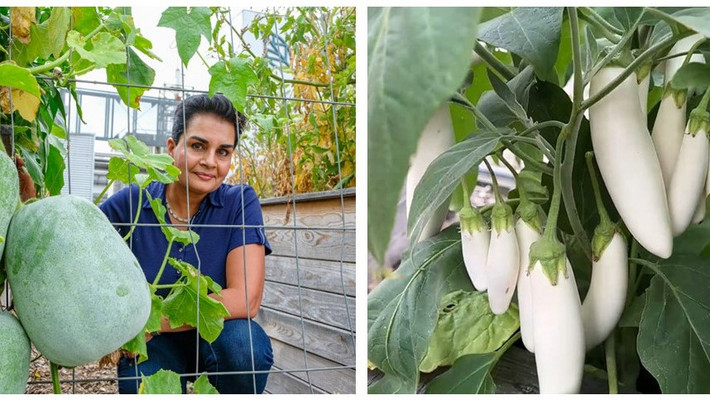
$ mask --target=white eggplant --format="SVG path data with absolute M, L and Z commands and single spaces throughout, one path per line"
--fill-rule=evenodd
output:
M 485 270 L 487 261 L 490 239 L 490 230 L 480 214 L 469 207 L 464 209 L 460 212 L 461 230 L 461 239 L 463 259 L 470 279 L 474 287 L 477 291 L 484 292 L 487 288 L 487 278 Z
M 672 254 L 673 238 L 664 182 L 659 162 L 651 138 L 648 133 L 645 115 L 641 113 L 636 77 L 632 74 L 606 96 L 600 100 L 590 108 L 590 124 L 592 144 L 602 178 L 613 202 L 619 214 L 631 233 L 642 246 L 652 253 L 662 258 L 667 258 Z M 591 96 L 595 95 L 624 71 L 622 67 L 604 67 L 593 77 L 590 87 Z
M 497 203 L 494 207 L 492 214 L 492 228 L 486 266 L 489 305 L 492 312 L 498 315 L 505 313 L 508 309 L 517 283 L 519 268 L 519 249 L 513 221 L 512 209 L 504 203 Z
M 573 272 L 569 261 L 565 260 L 568 278 L 560 273 L 557 280 L 557 284 L 553 286 L 548 278 L 543 272 L 540 262 L 536 262 L 530 272 L 533 313 L 533 330 L 536 366 L 541 394 L 579 393 L 582 380 L 585 355 L 585 343 L 580 300 Z
M 670 82 L 685 60 L 685 54 L 666 60 L 664 77 L 666 88 L 666 92 L 661 101 L 652 132 L 652 137 L 662 170 L 665 187 L 669 188 L 678 157 L 686 126 L 686 105 L 684 100 L 680 106 L 673 95 L 673 91 L 668 88 Z M 686 53 L 702 36 L 696 34 L 678 41 L 670 50 L 669 54 Z M 704 58 L 698 54 L 691 56 L 690 62 L 703 62 Z
M 520 252 L 519 273 L 517 285 L 517 295 L 519 311 L 521 337 L 524 345 L 528 351 L 534 352 L 533 318 L 532 301 L 532 297 L 530 285 L 531 281 L 528 271 L 530 246 L 540 238 L 540 233 L 529 225 L 522 219 L 518 219 L 516 223 L 515 228 L 517 238 Z
M 685 134 L 671 181 L 668 196 L 668 200 L 671 217 L 673 235 L 677 236 L 684 232 L 690 224 L 700 199 L 704 191 L 708 170 L 708 158 L 709 144 L 705 131 L 702 129 L 694 135 L 690 133 Z
M 411 157 L 406 182 L 406 211 L 408 218 L 415 189 L 431 162 L 454 144 L 454 135 L 452 121 L 449 109 L 448 103 L 443 103 L 432 116 L 420 136 L 415 154 Z M 440 231 L 448 210 L 448 200 L 437 209 L 423 230 L 419 240 L 424 240 L 436 234 Z
M 702 222 L 705 217 L 706 211 L 706 200 L 708 195 L 710 195 L 710 152 L 709 154 L 709 159 L 708 168 L 705 185 L 705 189 L 701 196 L 698 200 L 698 204 L 694 215 L 691 224 L 697 224 Z
M 628 266 L 627 245 L 622 235 L 616 232 L 598 259 L 593 261 L 590 286 L 582 304 L 582 318 L 584 326 L 584 335 L 587 351 L 605 340 L 616 326 L 623 312 L 625 305 L 628 281 Z

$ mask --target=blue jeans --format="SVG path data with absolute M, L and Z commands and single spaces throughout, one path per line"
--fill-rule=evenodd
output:
M 118 385 L 120 394 L 136 394 L 140 383 L 140 375 L 149 376 L 161 369 L 171 370 L 179 374 L 196 373 L 196 361 L 199 372 L 262 371 L 268 371 L 274 362 L 270 339 L 259 325 L 253 320 L 240 319 L 224 320 L 224 327 L 218 338 L 211 344 L 199 337 L 199 360 L 196 359 L 196 330 L 156 335 L 147 344 L 148 360 L 136 365 L 136 359 L 122 358 L 118 365 L 118 378 L 137 377 L 139 379 L 120 379 Z M 266 384 L 268 373 L 259 373 L 255 374 L 226 374 L 208 375 L 209 380 L 219 393 L 262 393 Z M 193 381 L 196 377 L 181 377 L 183 394 L 185 392 L 187 379 Z M 249 326 L 251 326 L 251 346 L 249 335 Z M 252 347 L 253 349 L 253 368 L 252 365 Z

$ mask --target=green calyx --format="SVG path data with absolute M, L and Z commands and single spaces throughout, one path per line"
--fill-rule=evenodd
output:
M 702 130 L 706 134 L 708 133 L 710 126 L 710 114 L 705 110 L 700 108 L 696 108 L 691 111 L 688 121 L 687 126 L 686 132 L 694 136 Z
M 542 213 L 541 209 L 539 205 L 530 201 L 522 201 L 516 209 L 516 213 L 519 217 L 522 220 L 529 226 L 537 232 L 542 234 L 542 219 L 541 215 Z
M 552 285 L 555 286 L 558 282 L 560 271 L 566 279 L 568 277 L 566 265 L 566 250 L 564 245 L 556 239 L 552 239 L 543 236 L 537 241 L 532 244 L 530 249 L 528 273 L 538 262 L 542 268 L 543 273 L 545 274 Z
M 487 228 L 486 222 L 480 212 L 470 207 L 465 207 L 459 212 L 460 224 L 461 230 L 470 234 L 474 232 L 479 232 Z
M 652 61 L 649 58 L 649 61 L 643 63 L 637 68 L 636 72 L 637 80 L 639 83 L 644 79 L 651 73 L 653 65 Z
M 499 233 L 513 229 L 514 225 L 514 221 L 512 208 L 508 204 L 500 202 L 498 202 L 492 207 L 491 218 L 491 224 L 495 233 Z
M 591 244 L 593 257 L 594 261 L 598 261 L 618 230 L 617 226 L 610 222 L 602 220 L 602 221 L 595 229 Z

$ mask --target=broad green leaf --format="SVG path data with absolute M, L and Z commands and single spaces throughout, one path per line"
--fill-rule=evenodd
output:
M 556 60 L 554 66 L 554 70 L 556 71 L 557 81 L 552 81 L 552 83 L 562 86 L 566 83 L 568 75 L 572 73 L 570 69 L 573 55 L 570 24 L 563 22 L 561 28 L 560 43 Z
M 65 44 L 65 39 L 70 23 L 71 13 L 68 7 L 53 7 L 49 18 L 40 24 L 30 26 L 31 42 L 25 45 L 19 42 L 15 42 L 16 48 L 13 49 L 13 59 L 20 65 L 26 65 L 38 58 L 46 59 L 53 55 L 56 59 L 60 56 Z
M 49 152 L 47 156 L 44 174 L 44 183 L 46 188 L 52 196 L 55 195 L 60 194 L 64 184 L 64 178 L 63 174 L 66 164 L 65 166 L 64 158 L 60 149 L 53 144 L 49 144 Z
M 372 384 L 368 388 L 368 394 L 412 394 L 412 389 L 411 384 L 409 381 L 394 375 L 384 375 L 383 377 Z
M 42 168 L 37 161 L 35 154 L 30 151 L 26 147 L 21 147 L 22 157 L 24 161 L 29 174 L 35 184 L 39 184 L 40 187 L 44 187 L 44 173 Z
M 584 74 L 587 74 L 593 68 L 597 61 L 599 56 L 599 50 L 597 45 L 597 41 L 595 37 L 591 27 L 589 25 L 585 25 L 585 41 L 583 49 L 582 62 L 582 69 Z
M 195 327 L 198 327 L 197 306 L 199 296 L 199 333 L 201 337 L 210 343 L 217 339 L 222 330 L 225 318 L 230 314 L 222 303 L 212 298 L 202 294 L 198 296 L 196 289 L 191 285 L 185 285 L 174 289 L 163 302 L 162 313 L 169 319 L 171 328 L 176 328 L 185 324 Z
M 710 8 L 706 7 L 694 7 L 692 8 L 687 8 L 676 11 L 673 9 L 659 9 L 665 14 L 657 15 L 653 14 L 662 20 L 656 24 L 652 33 L 650 43 L 654 44 L 661 41 L 670 36 L 672 32 L 670 24 L 677 30 L 682 30 L 689 29 L 710 38 L 710 27 L 707 23 L 708 18 L 710 18 Z
M 710 218 L 706 218 L 702 223 L 696 225 L 692 223 L 683 234 L 674 239 L 673 251 L 675 255 L 683 254 L 687 254 L 699 256 L 708 257 L 706 250 L 708 245 L 710 245 Z
M 193 284 L 193 288 L 197 289 L 197 278 L 199 275 L 199 285 L 200 283 L 199 293 L 206 295 L 208 289 L 215 293 L 219 293 L 222 289 L 220 285 L 213 281 L 209 276 L 201 274 L 199 272 L 196 268 L 189 263 L 172 258 L 169 259 L 170 264 L 180 272 L 182 276 L 187 276 Z M 192 278 L 196 279 L 193 282 Z
M 437 324 L 433 334 L 425 357 L 420 365 L 420 371 L 429 373 L 438 367 L 452 365 L 460 357 L 470 354 L 480 354 L 493 352 L 506 342 L 519 326 L 518 307 L 513 302 L 507 312 L 501 315 L 496 315 L 490 310 L 487 294 L 475 291 L 466 291 L 460 290 L 448 294 L 441 299 Z
M 186 245 L 194 243 L 196 244 L 199 240 L 199 236 L 196 232 L 188 230 L 183 231 L 178 229 L 171 226 L 161 226 L 161 229 L 165 235 L 168 241 L 175 241 L 182 244 Z
M 450 369 L 435 378 L 426 386 L 426 394 L 495 394 L 496 386 L 491 376 L 491 372 L 494 366 L 497 357 L 495 353 L 488 353 L 486 354 L 476 354 L 466 355 L 458 359 Z
M 40 88 L 35 78 L 28 69 L 20 67 L 11 62 L 7 62 L 0 63 L 0 86 L 4 86 L 18 89 L 30 94 L 39 99 L 40 95 Z
M 517 119 L 524 121 L 528 119 L 525 110 L 517 100 L 515 95 L 509 87 L 502 81 L 493 72 L 489 70 L 488 75 L 494 91 L 503 101 L 509 111 L 513 113 Z
M 163 12 L 158 23 L 159 27 L 171 28 L 175 30 L 178 53 L 182 62 L 186 66 L 199 47 L 202 35 L 211 43 L 212 27 L 210 21 L 211 12 L 209 8 L 203 7 L 191 7 L 189 10 L 184 7 L 170 7 Z
M 73 18 L 73 24 L 72 28 L 81 34 L 86 35 L 88 34 L 100 25 L 101 21 L 95 7 L 72 7 L 71 10 Z
M 621 23 L 622 27 L 626 30 L 630 29 L 636 22 L 640 18 L 642 17 L 643 11 L 643 7 L 614 7 L 614 14 L 617 20 Z
M 139 387 L 139 394 L 182 394 L 182 388 L 179 375 L 174 371 L 161 369 L 154 374 L 147 377 L 142 374 L 142 381 Z
M 663 393 L 710 393 L 710 299 L 707 295 L 710 279 L 707 260 L 696 256 L 688 255 L 674 256 L 666 260 L 662 260 L 646 292 L 646 301 L 639 327 L 637 350 L 644 367 L 656 378 Z
M 435 327 L 441 297 L 448 293 L 459 289 L 473 290 L 463 263 L 460 242 L 460 235 L 456 227 L 450 227 L 437 235 L 420 243 L 413 251 L 412 256 L 406 255 L 398 269 L 389 277 L 381 282 L 368 296 L 368 360 L 386 375 L 378 385 L 374 386 L 373 391 L 395 390 L 399 393 L 415 393 L 419 376 L 419 365 L 424 356 Z
M 672 87 L 676 89 L 684 89 L 693 90 L 697 88 L 705 90 L 710 86 L 710 66 L 704 63 L 692 62 L 685 65 L 678 70 L 671 81 Z
M 158 332 L 161 328 L 161 321 L 162 313 L 161 315 L 162 303 L 163 299 L 159 296 L 153 293 L 151 295 L 151 312 L 145 327 L 145 331 L 150 332 Z
M 466 76 L 476 38 L 476 27 L 480 10 L 475 8 L 373 8 L 368 8 L 368 166 L 369 170 L 368 199 L 368 249 L 381 263 L 388 245 L 400 192 L 408 169 L 410 156 L 414 153 L 421 132 L 436 109 L 454 93 Z
M 537 76 L 544 80 L 557 80 L 554 71 L 554 67 L 560 43 L 560 37 L 563 18 L 563 7 L 521 7 L 514 8 L 508 13 L 494 19 L 481 24 L 479 31 L 479 39 L 490 44 L 507 50 L 518 55 L 534 66 Z
M 244 112 L 248 86 L 254 84 L 258 83 L 258 78 L 250 64 L 249 59 L 242 57 L 233 57 L 228 62 L 220 61 L 208 69 L 211 76 L 209 87 L 209 97 L 214 96 L 215 93 L 220 92 L 224 94 L 234 105 L 237 110 Z
M 500 132 L 490 132 L 481 130 L 470 138 L 453 146 L 434 160 L 428 168 L 415 189 L 407 225 L 411 243 L 417 242 L 424 227 L 435 211 L 452 193 L 459 184 L 459 178 L 476 166 L 490 153 L 498 146 L 501 136 Z
M 483 93 L 477 105 L 479 109 L 488 119 L 493 125 L 501 127 L 509 125 L 519 120 L 514 113 L 510 111 L 504 100 L 499 97 L 493 90 Z M 529 90 L 535 81 L 532 67 L 527 67 L 517 75 L 509 81 L 506 84 L 515 95 L 515 100 L 525 108 L 528 107 Z M 479 128 L 484 126 L 481 121 L 477 121 Z
M 106 69 L 107 82 L 122 84 L 114 86 L 125 105 L 126 103 L 130 108 L 140 109 L 140 99 L 147 88 L 131 86 L 131 87 L 122 86 L 126 84 L 151 86 L 155 78 L 155 71 L 141 59 L 139 55 L 134 50 L 129 48 L 128 53 L 128 57 L 125 64 L 121 64 L 109 65 Z
M 140 331 L 133 339 L 121 346 L 121 349 L 124 349 L 134 354 L 138 354 L 139 356 L 138 363 L 142 362 L 148 359 L 146 340 L 144 331 Z
M 115 179 L 125 184 L 134 183 L 135 181 L 135 175 L 139 173 L 140 169 L 134 165 L 131 164 L 128 160 L 118 157 L 111 157 L 109 161 L 108 172 L 106 176 L 109 180 Z
M 67 137 L 66 130 L 61 126 L 57 124 L 53 124 L 50 133 L 58 138 L 63 139 L 67 139 Z
M 126 136 L 124 139 L 130 151 L 136 155 L 141 156 L 145 156 L 150 154 L 150 150 L 148 146 L 134 136 Z
M 155 54 L 152 50 L 152 42 L 146 38 L 140 35 L 136 35 L 134 45 L 135 48 L 144 54 L 151 58 L 162 62 L 162 59 Z
M 126 56 L 124 44 L 119 39 L 107 32 L 101 32 L 97 34 L 91 39 L 92 46 L 91 50 L 86 48 L 87 44 L 85 38 L 78 32 L 74 30 L 68 32 L 67 37 L 67 44 L 79 54 L 84 59 L 96 64 L 97 68 L 103 68 L 113 64 L 122 64 L 126 63 Z
M 638 327 L 641 317 L 644 308 L 646 303 L 646 294 L 645 292 L 640 295 L 636 297 L 624 311 L 618 323 L 618 327 Z
M 200 377 L 195 380 L 193 388 L 195 394 L 219 394 L 216 388 L 210 383 L 207 375 L 200 375 Z

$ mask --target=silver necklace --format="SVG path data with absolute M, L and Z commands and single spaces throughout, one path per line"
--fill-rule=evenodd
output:
M 180 222 L 185 223 L 189 223 L 190 221 L 190 219 L 186 218 L 182 218 L 176 215 L 171 208 L 168 200 L 166 195 L 166 206 L 169 213 L 173 218 Z

